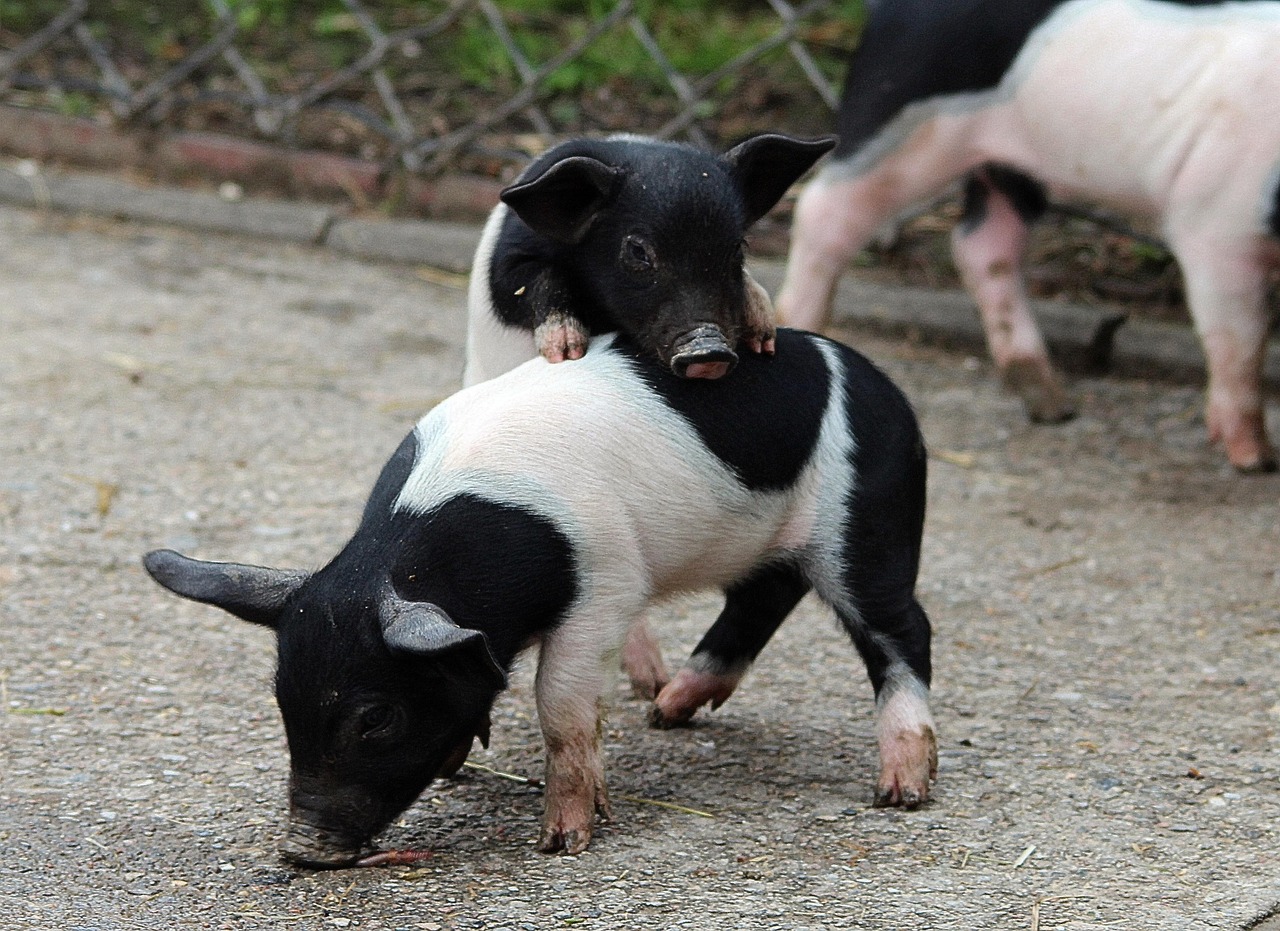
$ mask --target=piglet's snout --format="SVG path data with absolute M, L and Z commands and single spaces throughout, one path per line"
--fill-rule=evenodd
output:
M 359 790 L 326 788 L 313 778 L 295 775 L 290 794 L 290 813 L 287 833 L 280 846 L 281 857 L 292 864 L 319 869 L 344 867 L 353 864 L 376 825 L 371 815 L 374 802 Z
M 700 324 L 681 336 L 675 341 L 670 362 L 671 369 L 678 377 L 716 379 L 728 374 L 737 363 L 738 357 L 720 327 L 714 324 Z
M 351 865 L 360 853 L 361 845 L 354 845 L 344 838 L 338 837 L 306 818 L 294 813 L 290 820 L 288 832 L 280 845 L 280 853 L 283 859 L 294 865 L 318 869 L 340 868 Z

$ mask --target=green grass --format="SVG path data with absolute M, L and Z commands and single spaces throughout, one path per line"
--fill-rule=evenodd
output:
M 779 20 L 763 0 L 638 0 L 635 8 L 677 70 L 690 75 L 706 74 L 774 32 Z M 333 62 L 348 61 L 368 46 L 356 17 L 338 0 L 226 0 L 242 32 L 241 44 L 257 43 L 269 57 L 277 50 L 308 42 L 319 47 L 320 57 Z M 93 0 L 88 21 L 96 34 L 122 48 L 140 48 L 153 57 L 171 59 L 207 40 L 216 15 L 208 2 L 160 4 L 147 0 Z M 525 55 L 536 65 L 552 57 L 614 9 L 614 0 L 497 0 Z M 656 88 L 666 86 L 665 77 L 624 25 L 599 38 L 584 54 L 552 74 L 549 84 L 550 91 L 572 93 L 619 78 Z M 510 86 L 517 78 L 514 66 L 479 12 L 471 12 L 448 34 L 443 62 L 469 82 L 488 89 Z M 36 31 L 66 8 L 65 0 L 0 0 L 0 30 L 21 37 Z M 367 0 L 366 9 L 387 31 L 427 20 L 445 8 L 442 0 Z M 845 46 L 852 42 L 863 19 L 863 0 L 840 0 L 821 21 L 848 25 L 838 37 Z
M 675 69 L 691 77 L 709 73 L 776 32 L 779 20 L 764 2 L 713 2 L 706 0 L 641 0 L 637 4 L 638 13 Z M 553 93 L 577 93 L 620 78 L 642 89 L 665 90 L 667 82 L 662 70 L 625 25 L 598 38 L 582 54 L 547 77 L 546 87 Z M 585 3 L 562 0 L 505 0 L 500 6 L 526 57 L 535 64 L 546 61 L 587 32 L 593 22 L 606 16 L 613 4 L 595 0 Z M 451 66 L 470 83 L 491 88 L 507 86 L 516 79 L 515 68 L 505 51 L 495 42 L 486 22 L 477 15 L 468 17 L 448 53 Z M 844 37 L 851 44 L 863 19 L 862 0 L 845 0 L 832 9 L 829 19 L 849 24 Z M 843 59 L 843 51 L 826 57 L 833 78 L 838 74 Z
M 292 94 L 356 60 L 369 49 L 369 38 L 355 15 L 339 0 L 225 0 L 240 29 L 234 45 L 270 86 Z M 694 82 L 776 33 L 780 21 L 765 0 L 636 0 L 635 11 L 674 68 Z M 472 8 L 454 24 L 410 54 L 394 47 L 382 65 L 406 99 L 463 92 L 460 106 L 468 106 L 465 91 L 479 91 L 477 100 L 511 94 L 521 85 L 515 65 L 481 12 Z M 210 0 L 160 4 L 150 0 L 92 0 L 85 23 L 132 82 L 179 63 L 211 39 L 218 19 Z M 585 50 L 542 80 L 543 106 L 569 123 L 588 96 L 603 92 L 617 100 L 667 113 L 673 98 L 667 77 L 625 22 L 596 38 Z M 512 35 L 535 69 L 580 39 L 615 8 L 616 0 L 495 0 Z M 855 43 L 865 15 L 862 0 L 840 0 L 802 26 L 799 37 L 831 80 L 838 83 L 849 48 Z M 727 78 L 708 98 L 727 100 L 749 86 L 759 95 L 776 86 L 785 98 L 813 94 L 784 47 L 773 50 L 742 73 Z M 0 0 L 0 50 L 12 47 L 66 9 L 67 0 Z M 364 7 L 383 30 L 392 33 L 431 21 L 449 6 L 447 0 L 365 0 Z M 92 101 L 68 97 L 59 104 L 70 112 L 92 111 Z M 353 82 L 337 93 L 362 94 L 360 82 Z M 705 118 L 719 107 L 707 102 Z

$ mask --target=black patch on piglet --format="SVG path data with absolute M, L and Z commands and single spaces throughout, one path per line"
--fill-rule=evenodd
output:
M 849 627 L 850 636 L 863 659 L 877 695 L 884 684 L 886 672 L 896 662 L 904 662 L 926 686 L 931 682 L 930 625 L 927 616 L 913 595 L 918 569 L 926 506 L 927 451 L 916 419 L 905 394 L 862 356 L 850 353 L 845 376 L 843 402 L 851 434 L 858 439 L 852 456 L 858 481 L 856 490 L 857 510 L 846 517 L 844 562 L 860 616 L 869 623 Z
M 719 616 L 694 649 L 693 655 L 714 674 L 726 674 L 741 670 L 754 661 L 788 615 L 812 587 L 802 573 L 789 563 L 763 564 L 748 576 L 725 589 L 726 602 Z
M 1022 221 L 1028 224 L 1036 222 L 1049 208 L 1048 197 L 1043 185 L 1021 172 L 1002 166 L 991 164 L 969 174 L 965 179 L 962 215 L 958 225 L 962 233 L 968 234 L 976 231 L 986 219 L 991 188 L 1006 196 Z
M 1269 220 L 1269 225 L 1271 234 L 1276 237 L 1280 237 L 1280 183 L 1278 183 L 1277 188 L 1273 197 L 1273 208 Z
M 837 121 L 839 141 L 834 157 L 842 160 L 856 153 L 911 104 L 933 98 L 993 89 L 998 85 L 1034 30 L 1063 0 L 892 0 L 877 5 L 871 10 L 858 47 L 849 60 Z
M 416 461 L 418 450 L 418 437 L 415 429 L 407 435 L 381 470 L 364 508 L 360 527 L 357 536 L 367 531 L 375 531 L 390 518 L 393 506 L 411 472 Z
M 786 367 L 772 365 L 770 358 L 751 353 L 743 353 L 735 371 L 715 381 L 681 379 L 667 369 L 645 362 L 636 343 L 620 337 L 614 344 L 614 350 L 631 361 L 637 375 L 660 397 L 690 423 L 708 449 L 733 470 L 743 485 L 754 491 L 776 491 L 791 487 L 808 461 L 819 437 L 825 406 L 794 404 L 797 392 L 814 397 L 828 397 L 831 375 L 817 343 L 801 332 L 784 328 L 777 331 L 777 354 L 786 354 Z
M 409 601 L 424 601 L 438 606 L 461 627 L 483 631 L 493 654 L 504 670 L 531 638 L 549 629 L 561 620 L 578 594 L 578 568 L 572 543 L 549 519 L 511 505 L 490 501 L 472 494 L 459 494 L 421 517 L 402 510 L 393 513 L 389 528 L 397 543 L 389 555 L 390 579 L 399 595 Z

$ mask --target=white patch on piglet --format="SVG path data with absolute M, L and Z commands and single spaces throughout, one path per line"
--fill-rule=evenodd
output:
M 523 508 L 552 520 L 574 544 L 586 601 L 600 593 L 641 592 L 646 597 L 722 586 L 741 577 L 784 535 L 781 529 L 799 512 L 824 508 L 803 500 L 831 483 L 810 474 L 797 486 L 778 492 L 752 492 L 705 446 L 692 426 L 645 386 L 625 358 L 607 351 L 613 337 L 598 337 L 583 360 L 553 366 L 540 358 L 529 361 L 498 383 L 487 382 L 447 399 L 418 424 L 419 457 L 395 504 L 395 509 L 421 514 L 455 495 L 467 493 Z M 838 423 L 825 424 L 812 469 L 849 471 L 843 456 L 843 409 L 835 403 L 826 414 Z M 631 620 L 619 618 L 614 624 L 620 633 Z
M 533 333 L 522 328 L 504 325 L 498 317 L 492 302 L 489 283 L 490 268 L 495 246 L 509 208 L 500 203 L 491 213 L 483 229 L 471 271 L 467 294 L 468 320 L 463 379 L 464 387 L 492 379 L 537 356 Z

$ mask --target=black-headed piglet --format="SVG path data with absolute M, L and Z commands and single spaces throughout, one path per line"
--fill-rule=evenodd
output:
M 534 161 L 502 195 L 486 226 L 473 269 L 468 299 L 469 331 L 464 385 L 490 379 L 539 353 L 553 363 L 582 356 L 590 336 L 620 330 L 682 378 L 719 378 L 736 364 L 740 342 L 753 352 L 773 352 L 773 308 L 766 292 L 745 272 L 743 248 L 746 229 L 773 207 L 793 183 L 836 143 L 833 137 L 806 141 L 770 132 L 753 136 L 718 156 L 684 144 L 627 135 L 598 140 L 578 139 L 558 145 Z
M 926 799 L 937 761 L 928 700 L 930 624 L 914 593 L 925 508 L 925 450 L 910 405 L 889 380 L 857 352 L 816 335 L 781 329 L 776 358 L 746 353 L 731 377 L 714 381 L 683 379 L 624 336 L 602 335 L 577 362 L 553 365 L 540 358 L 452 396 L 423 418 L 383 469 L 352 540 L 315 574 L 194 560 L 166 550 L 147 554 L 145 566 L 160 585 L 277 631 L 277 695 L 291 754 L 291 816 L 284 854 L 296 862 L 327 867 L 353 864 L 364 846 L 433 780 L 460 767 L 476 735 L 487 737 L 489 710 L 519 652 L 538 643 L 537 707 L 546 747 L 546 800 L 539 849 L 576 853 L 588 846 L 596 813 L 609 814 L 598 718 L 609 675 L 628 632 L 651 602 L 678 592 L 718 587 L 726 605 L 687 663 L 657 696 L 650 718 L 657 727 L 683 723 L 703 705 L 723 703 L 792 608 L 811 588 L 832 607 L 866 664 L 876 695 L 880 757 L 877 803 L 912 807 Z

